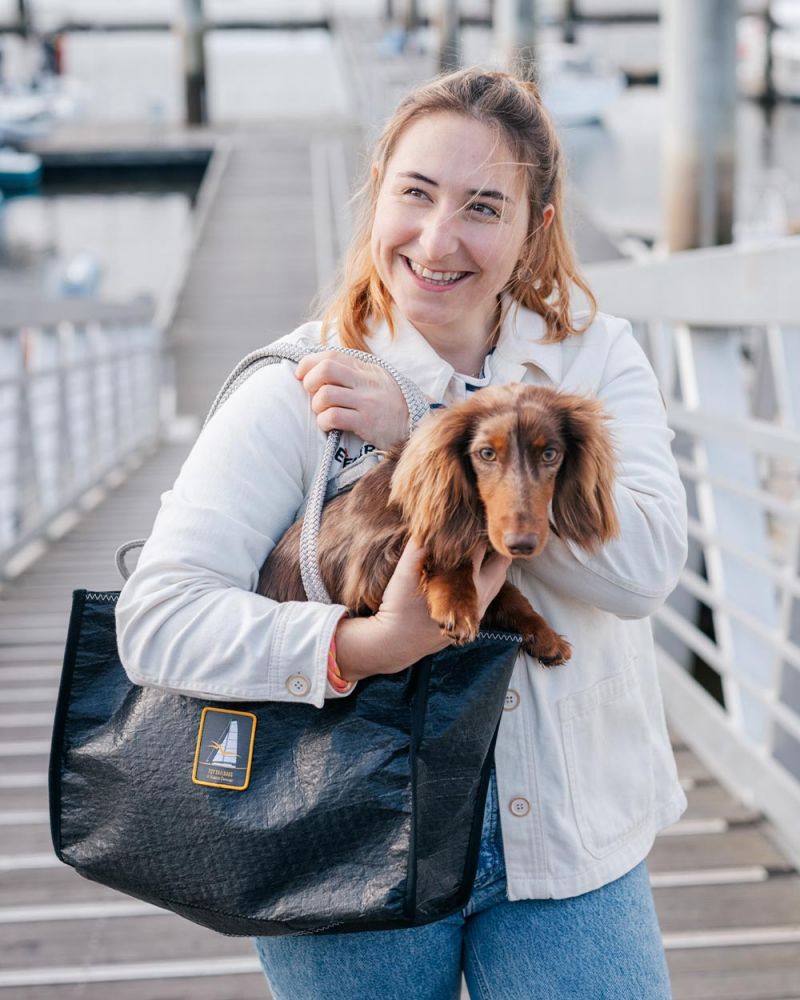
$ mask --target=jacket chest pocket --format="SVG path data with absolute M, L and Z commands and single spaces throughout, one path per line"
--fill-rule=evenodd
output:
M 559 701 L 559 714 L 569 782 L 580 837 L 586 849 L 597 858 L 605 857 L 638 833 L 652 815 L 654 790 L 651 743 L 634 661 L 623 672 Z

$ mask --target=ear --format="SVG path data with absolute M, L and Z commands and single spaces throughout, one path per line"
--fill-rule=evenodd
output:
M 392 477 L 390 501 L 400 507 L 411 535 L 424 548 L 437 568 L 453 568 L 462 562 L 465 552 L 470 551 L 483 527 L 483 508 L 478 497 L 474 474 L 468 452 L 473 433 L 473 418 L 462 408 L 433 412 L 423 420 L 401 453 Z
M 607 424 L 609 418 L 599 401 L 578 396 L 562 396 L 560 400 L 562 430 L 565 440 L 565 455 L 558 474 L 553 500 L 553 510 L 556 527 L 561 537 L 571 540 L 588 551 L 594 551 L 619 534 L 619 525 L 614 502 L 614 488 L 616 460 L 610 433 Z

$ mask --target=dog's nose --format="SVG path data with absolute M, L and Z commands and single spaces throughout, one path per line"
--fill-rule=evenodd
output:
M 525 534 L 509 533 L 504 533 L 503 540 L 505 545 L 512 556 L 531 556 L 536 549 L 539 543 L 539 535 L 534 533 Z

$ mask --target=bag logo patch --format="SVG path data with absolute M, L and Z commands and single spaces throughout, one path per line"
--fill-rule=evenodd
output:
M 192 780 L 195 784 L 241 791 L 245 790 L 249 784 L 257 717 L 251 713 L 208 707 L 202 710 L 198 733 Z

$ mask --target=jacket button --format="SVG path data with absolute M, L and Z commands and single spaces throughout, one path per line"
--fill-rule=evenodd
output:
M 520 817 L 526 816 L 530 811 L 530 804 L 526 798 L 522 797 L 514 797 L 509 804 L 509 808 L 513 815 Z
M 299 697 L 305 695 L 309 692 L 311 686 L 308 678 L 301 674 L 294 674 L 287 677 L 286 686 L 291 695 Z
M 520 698 L 519 693 L 515 690 L 510 688 L 506 690 L 504 705 L 504 711 L 509 711 L 514 709 L 519 706 Z

